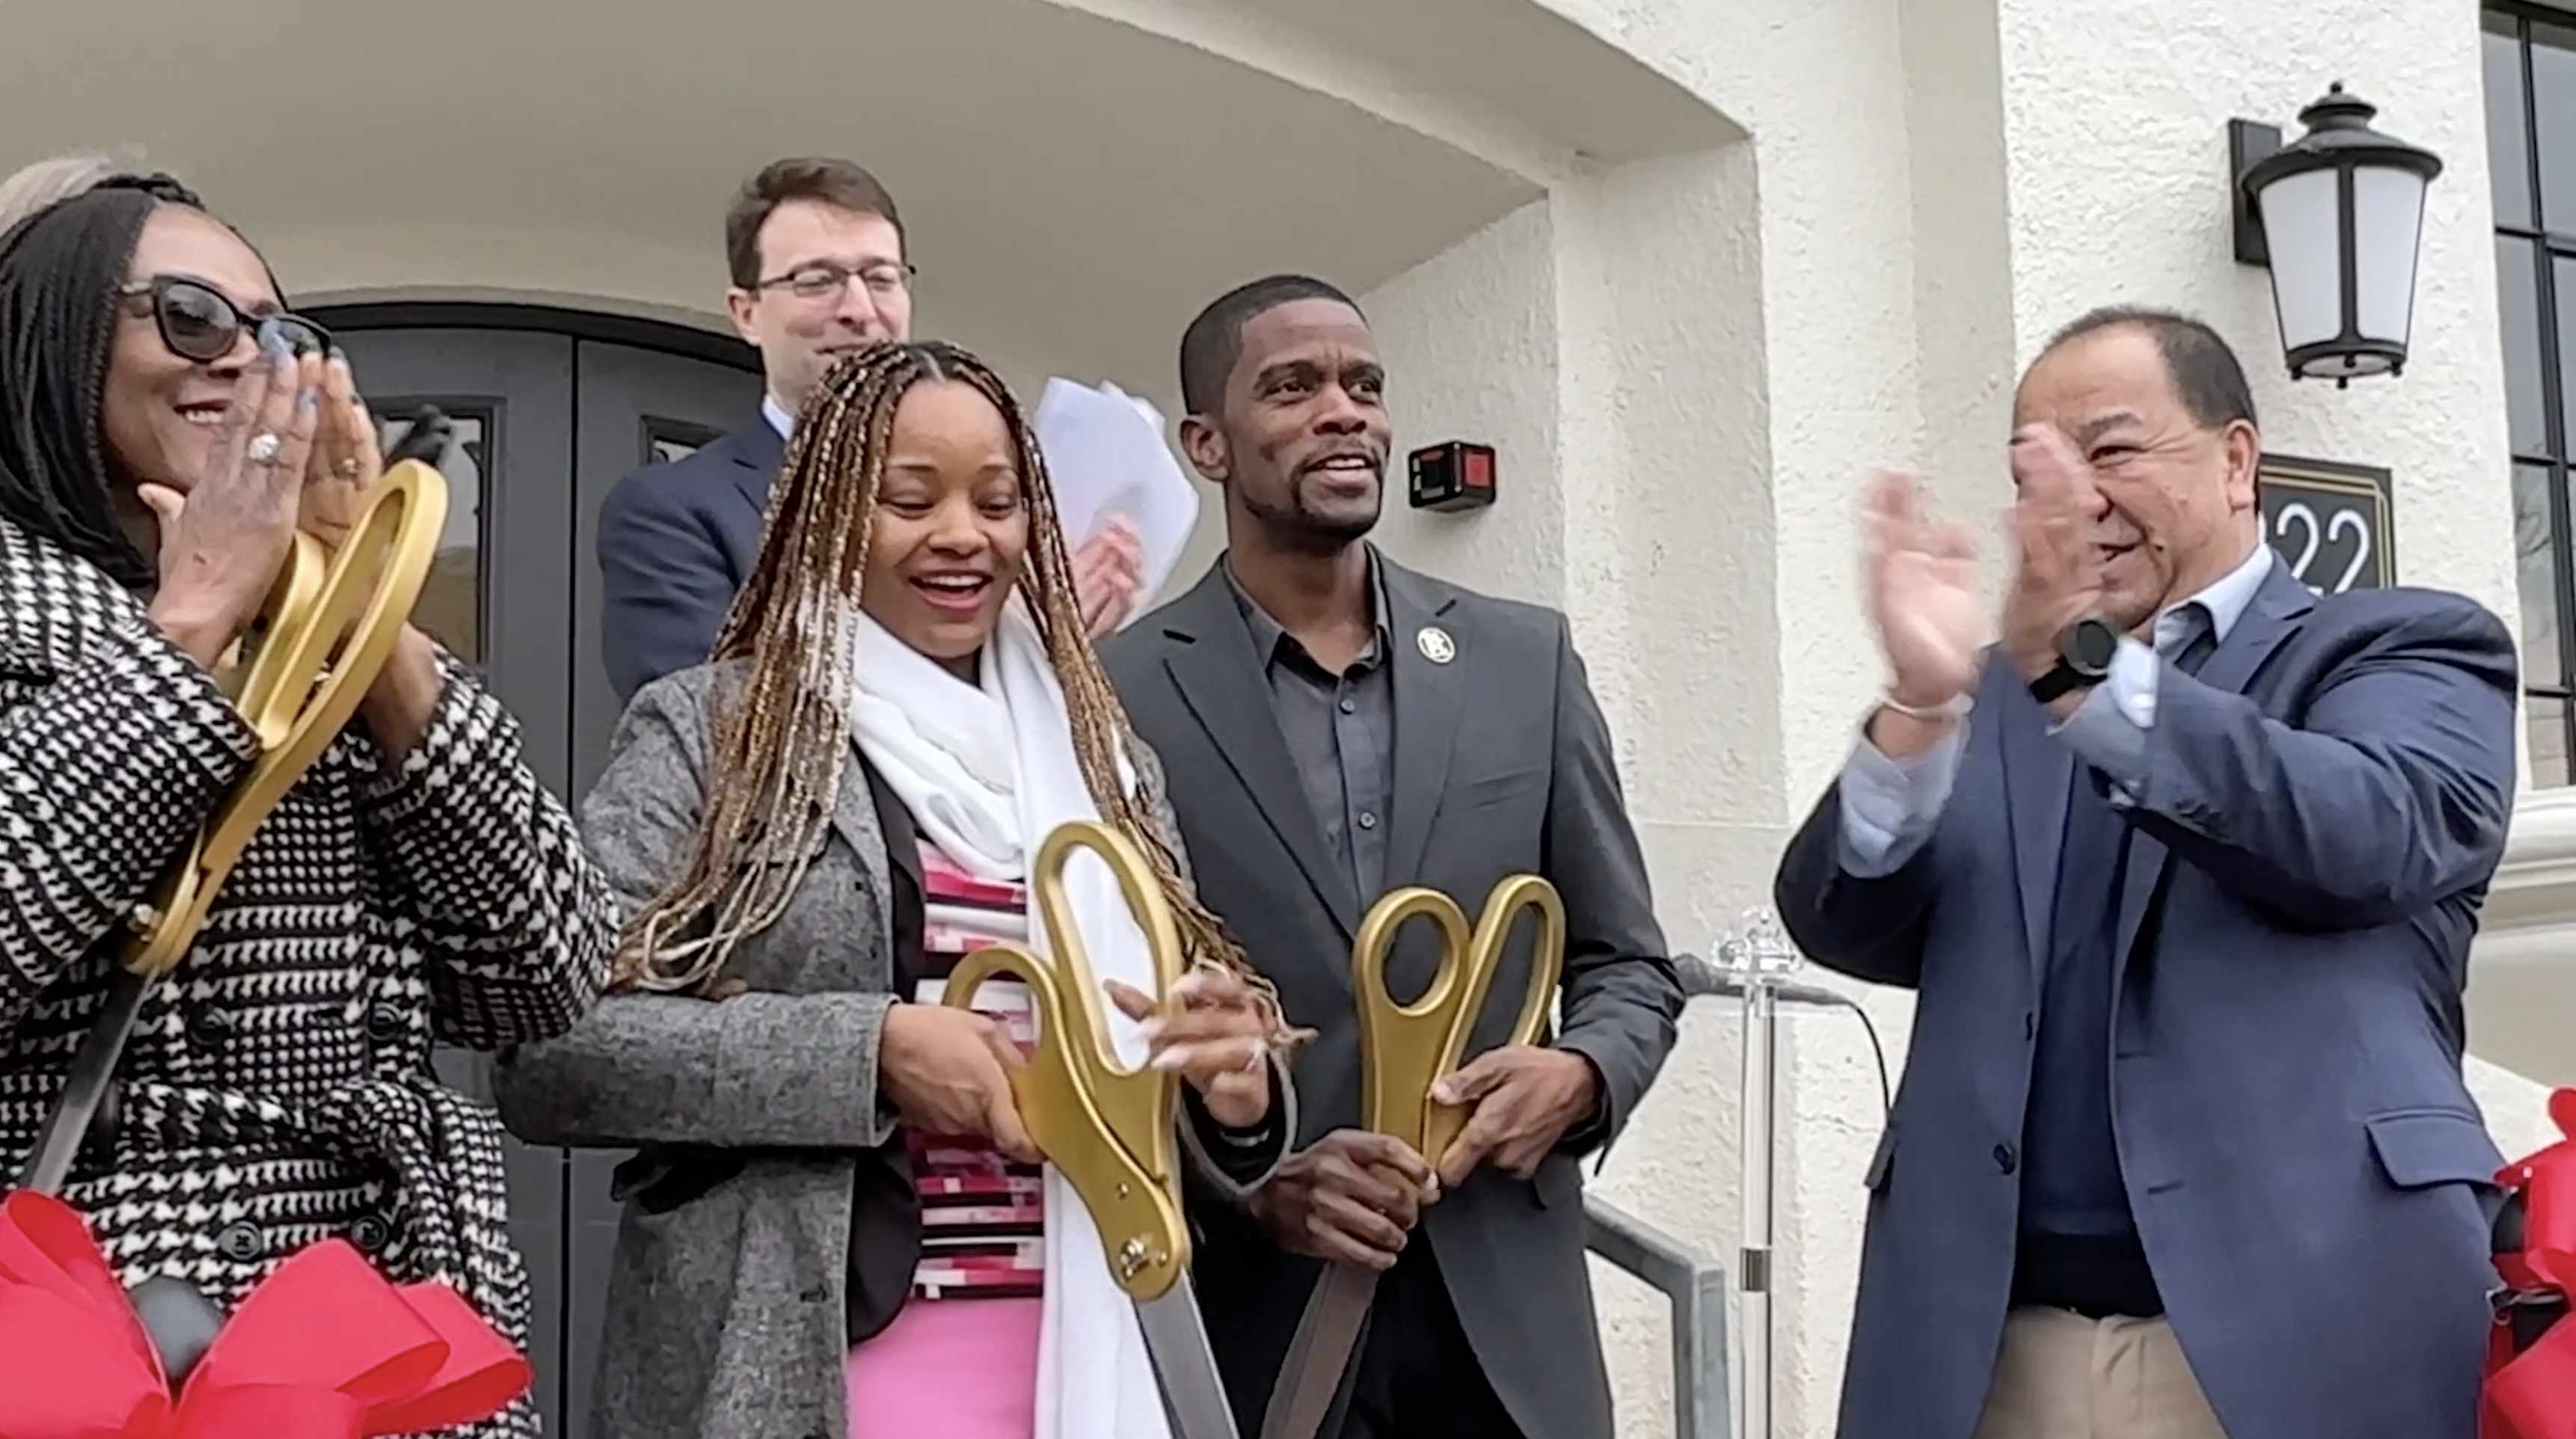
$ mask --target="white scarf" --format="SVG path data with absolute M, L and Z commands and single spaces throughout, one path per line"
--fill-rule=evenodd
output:
M 860 616 L 852 720 L 857 747 L 934 844 L 968 873 L 986 880 L 1023 882 L 1043 837 L 1068 819 L 1102 819 L 1077 764 L 1066 700 L 1034 626 L 1014 599 L 984 650 L 978 684 L 969 684 Z M 1110 1275 L 1095 1225 L 1071 1185 L 1050 1165 L 1045 1168 L 1044 1272 L 1035 1439 L 1169 1439 L 1167 1415 L 1131 1301 Z M 1084 851 L 1067 864 L 1066 893 L 1097 980 L 1118 979 L 1151 995 L 1159 989 L 1145 941 L 1110 870 Z M 1122 1062 L 1141 1064 L 1147 1048 L 1142 1033 L 1102 995 L 1101 1003 Z M 1033 902 L 1029 914 L 1030 949 L 1049 958 L 1050 941 Z M 1132 791 L 1135 773 L 1122 753 L 1119 778 Z

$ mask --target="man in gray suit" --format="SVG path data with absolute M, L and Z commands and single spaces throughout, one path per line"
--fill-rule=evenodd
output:
M 1258 1427 L 1322 1260 L 1384 1270 L 1361 1355 L 1344 1387 L 1341 1439 L 1612 1439 L 1612 1417 L 1586 1270 L 1580 1156 L 1603 1149 L 1630 1115 L 1672 1046 L 1682 998 L 1653 913 L 1645 867 L 1620 794 L 1609 737 L 1561 614 L 1475 594 L 1393 565 L 1364 541 L 1378 517 L 1391 447 L 1383 368 L 1366 322 L 1350 299 L 1320 280 L 1285 275 L 1248 284 L 1211 304 L 1182 343 L 1183 448 L 1224 497 L 1229 550 L 1195 588 L 1102 648 L 1135 727 L 1161 756 L 1202 897 L 1235 928 L 1294 1022 L 1319 1033 L 1298 1063 L 1303 1147 L 1244 1213 L 1205 1208 L 1197 1279 L 1213 1342 L 1246 1432 Z M 1453 1094 L 1474 1109 L 1459 1143 L 1432 1168 L 1400 1145 L 1357 1130 L 1361 1093 L 1351 951 L 1360 916 L 1385 890 L 1427 884 L 1473 910 L 1502 878 L 1540 873 L 1561 891 L 1569 924 L 1559 1032 L 1542 1046 L 1504 1045 L 1529 977 L 1529 935 L 1519 935 L 1493 986 Z M 1409 999 L 1429 980 L 1436 948 L 1417 925 L 1391 957 L 1390 988 Z
M 2462 1079 L 2464 964 L 2513 808 L 2517 694 L 2514 643 L 2495 615 L 2457 595 L 2394 588 L 2315 598 L 2263 543 L 2257 497 L 2261 445 L 2244 371 L 2216 332 L 2170 312 L 2110 309 L 2062 331 L 2023 378 L 2016 400 L 2014 570 L 1994 650 L 1966 532 L 1925 517 L 1908 476 L 1881 475 L 1871 494 L 1865 574 L 1889 678 L 1845 769 L 1790 845 L 1775 890 L 1787 928 L 1819 962 L 1918 994 L 1904 1086 L 1868 1177 L 1868 1225 L 1841 1416 L 1841 1439 L 2463 1439 L 2476 1434 L 2497 1155 Z

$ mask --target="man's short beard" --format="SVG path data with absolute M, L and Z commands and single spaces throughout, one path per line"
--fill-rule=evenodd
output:
M 1361 520 L 1338 520 L 1317 513 L 1304 505 L 1301 497 L 1295 497 L 1285 506 L 1246 500 L 1246 509 L 1282 548 L 1319 556 L 1334 555 L 1366 537 L 1373 529 L 1380 515 L 1377 509 Z

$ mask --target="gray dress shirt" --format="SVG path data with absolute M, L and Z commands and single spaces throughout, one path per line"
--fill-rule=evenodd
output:
M 1386 828 L 1391 797 L 1394 723 L 1386 599 L 1373 560 L 1370 587 L 1375 633 L 1366 651 L 1338 676 L 1328 671 L 1241 588 L 1226 565 L 1225 577 L 1263 662 L 1274 712 L 1304 793 L 1335 858 L 1349 869 L 1363 904 L 1385 887 Z

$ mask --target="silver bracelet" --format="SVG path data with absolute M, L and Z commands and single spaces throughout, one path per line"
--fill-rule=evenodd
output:
M 1965 717 L 1973 708 L 1973 697 L 1964 693 L 1939 706 L 1916 706 L 1899 701 L 1890 690 L 1882 690 L 1874 708 L 1888 710 L 1922 722 L 1941 722 Z
M 1273 1121 L 1266 1119 L 1259 1125 L 1249 1130 L 1238 1130 L 1226 1127 L 1221 1122 L 1217 1125 L 1220 1142 L 1229 1147 L 1240 1150 L 1253 1150 L 1267 1148 L 1276 1143 L 1277 1129 Z

